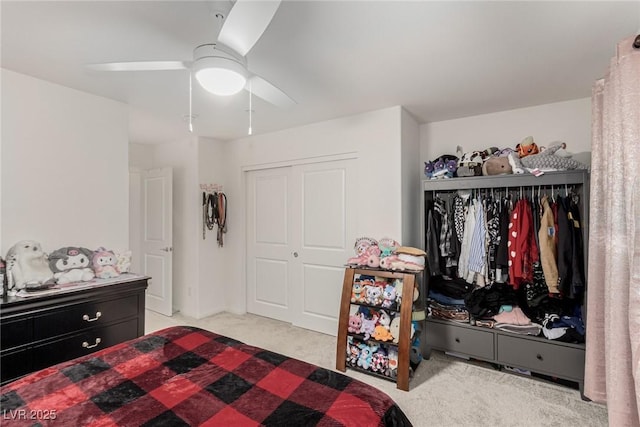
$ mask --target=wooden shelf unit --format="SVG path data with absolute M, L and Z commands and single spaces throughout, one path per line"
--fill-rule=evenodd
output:
M 354 370 L 397 382 L 397 388 L 405 391 L 409 391 L 410 358 L 412 313 L 414 289 L 416 285 L 416 272 L 402 272 L 365 268 L 355 268 L 347 267 L 345 271 L 341 301 L 336 354 L 336 369 L 345 372 L 347 367 L 346 356 L 349 318 L 351 305 L 362 305 L 351 302 L 352 288 L 356 274 L 367 275 L 391 279 L 400 279 L 403 284 L 400 307 L 392 311 L 399 313 L 400 317 L 400 335 L 398 339 L 398 343 L 388 342 L 383 345 L 397 346 L 398 360 L 397 378 L 392 378 L 357 368 Z

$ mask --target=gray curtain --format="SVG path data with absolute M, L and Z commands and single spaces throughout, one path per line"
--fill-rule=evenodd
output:
M 640 50 L 632 48 L 634 36 L 621 41 L 604 78 L 595 83 L 592 93 L 592 155 L 588 281 L 585 386 L 585 395 L 596 402 L 606 403 L 610 426 L 640 426 L 640 117 Z

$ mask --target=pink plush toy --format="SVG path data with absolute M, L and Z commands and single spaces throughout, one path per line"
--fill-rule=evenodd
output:
M 102 278 L 102 279 L 118 277 L 120 273 L 117 268 L 117 258 L 113 251 L 110 251 L 101 246 L 93 252 L 92 263 L 92 267 L 97 278 Z
M 349 316 L 348 332 L 353 333 L 359 333 L 362 325 L 362 317 L 358 314 L 357 314 Z
M 381 252 L 376 240 L 370 238 L 364 237 L 356 240 L 355 246 L 356 256 L 348 259 L 347 264 L 351 265 L 366 266 L 376 268 L 380 266 L 380 256 Z

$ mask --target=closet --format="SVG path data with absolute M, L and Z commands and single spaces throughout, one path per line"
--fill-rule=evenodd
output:
M 585 347 L 583 326 L 586 322 L 588 222 L 589 192 L 589 176 L 586 170 L 569 171 L 547 172 L 539 176 L 528 174 L 427 180 L 423 180 L 424 247 L 428 255 L 428 270 L 425 274 L 429 298 L 424 334 L 427 358 L 433 348 L 467 359 L 478 359 L 521 374 L 567 380 L 576 383 L 583 392 Z M 547 205 L 549 214 L 543 222 L 540 214 Z M 550 254 L 550 242 L 554 242 L 557 254 Z M 470 219 L 469 210 L 482 212 Z M 524 320 L 504 323 L 504 318 Z M 470 251 L 461 247 L 472 241 Z M 476 224 L 482 224 L 478 232 Z

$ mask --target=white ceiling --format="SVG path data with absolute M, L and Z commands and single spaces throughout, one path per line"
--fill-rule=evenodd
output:
M 513 2 L 461 1 L 284 1 L 260 40 L 248 54 L 249 68 L 289 94 L 298 104 L 290 109 L 280 109 L 254 97 L 253 131 L 258 134 L 397 105 L 404 105 L 421 123 L 437 121 L 591 96 L 591 84 L 603 74 L 619 40 L 640 31 L 640 2 L 517 1 Z M 1 1 L 2 67 L 80 90 L 125 102 L 131 106 L 130 135 L 132 142 L 161 143 L 188 136 L 184 117 L 189 113 L 188 71 L 138 72 L 98 72 L 85 69 L 84 64 L 117 61 L 156 60 L 191 60 L 194 46 L 214 41 L 218 25 L 210 13 L 211 2 L 183 1 Z M 246 136 L 248 126 L 248 92 L 228 97 L 214 97 L 194 84 L 195 134 L 226 140 Z

